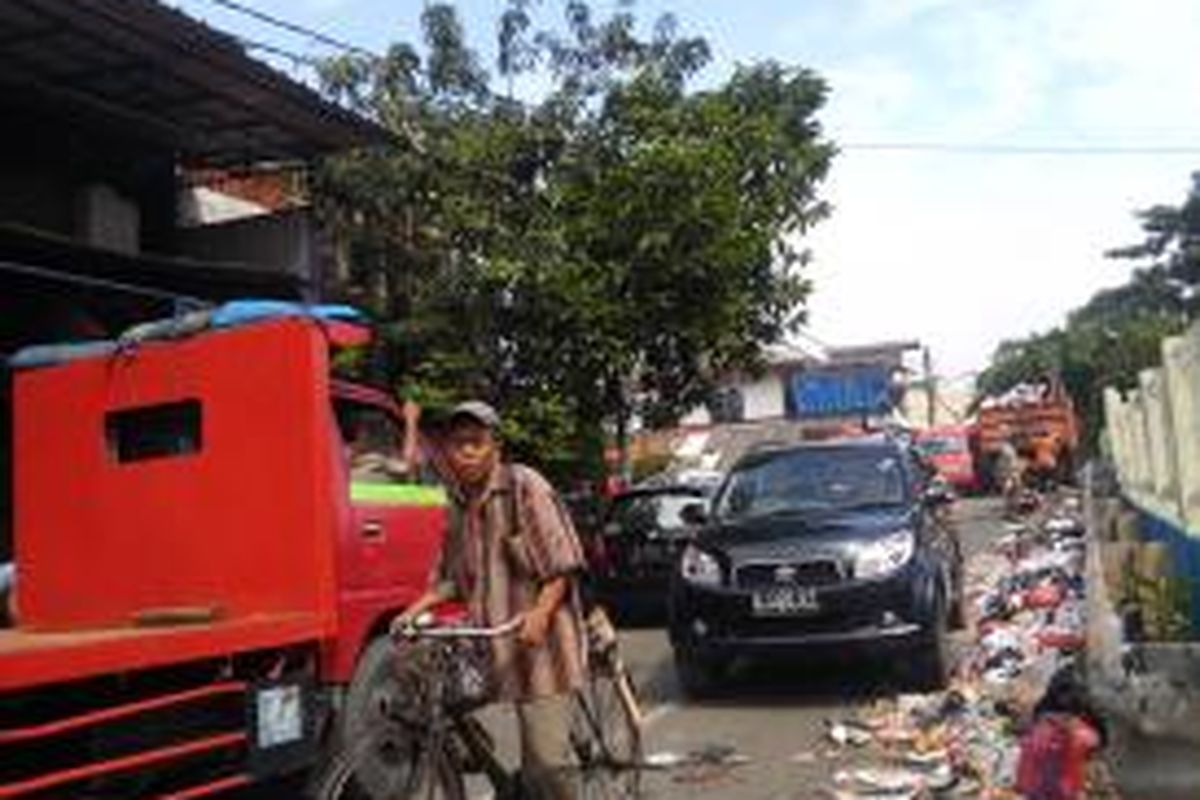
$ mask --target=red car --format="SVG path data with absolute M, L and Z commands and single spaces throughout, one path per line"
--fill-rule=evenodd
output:
M 953 487 L 961 492 L 974 492 L 980 488 L 980 476 L 976 469 L 970 441 L 970 428 L 966 426 L 942 426 L 928 429 L 918 432 L 915 438 L 915 445 L 922 454 Z

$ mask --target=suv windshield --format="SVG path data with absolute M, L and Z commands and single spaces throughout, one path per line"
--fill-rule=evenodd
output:
M 889 448 L 837 447 L 815 447 L 784 452 L 753 460 L 735 469 L 723 489 L 716 505 L 716 517 L 727 520 L 818 510 L 842 510 L 864 507 L 902 504 L 905 499 L 905 472 L 898 452 Z

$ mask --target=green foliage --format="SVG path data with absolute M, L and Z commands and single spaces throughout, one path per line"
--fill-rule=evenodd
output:
M 436 406 L 471 393 L 499 404 L 511 426 L 507 437 L 518 454 L 566 475 L 598 471 L 605 430 L 622 435 L 634 414 L 654 422 L 672 420 L 705 399 L 724 370 L 754 368 L 763 346 L 800 319 L 807 291 L 800 237 L 828 211 L 815 192 L 834 154 L 814 118 L 827 96 L 825 84 L 811 71 L 770 63 L 741 67 L 727 82 L 703 92 L 688 90 L 689 81 L 710 59 L 705 40 L 681 36 L 675 18 L 664 16 L 644 38 L 627 3 L 603 20 L 580 0 L 567 1 L 563 25 L 541 29 L 530 0 L 510 0 L 499 19 L 497 72 L 507 87 L 498 93 L 470 47 L 451 5 L 429 4 L 423 14 L 423 47 L 397 44 L 380 60 L 351 55 L 329 61 L 320 73 L 325 93 L 393 130 L 395 143 L 331 158 L 314 181 L 318 208 L 346 248 L 342 294 L 380 319 L 385 347 L 374 367 L 390 380 Z M 537 102 L 514 100 L 512 86 L 532 74 L 550 87 Z
M 1049 332 L 1002 343 L 978 382 L 979 395 L 997 394 L 1019 383 L 1053 375 L 1059 376 L 1079 409 L 1091 447 L 1095 446 L 1103 423 L 1102 392 L 1108 385 L 1125 391 L 1136 387 L 1138 371 L 1161 364 L 1161 340 L 1178 333 L 1200 312 L 1200 189 L 1199 174 L 1193 176 L 1193 189 L 1180 207 L 1159 206 L 1137 213 L 1147 237 L 1141 243 L 1109 251 L 1108 257 L 1151 261 L 1148 265 L 1138 268 L 1124 285 L 1098 292 L 1085 305 L 1069 314 L 1066 324 Z
M 636 483 L 667 470 L 675 460 L 673 455 L 669 453 L 651 453 L 634 460 L 632 467 L 632 480 Z

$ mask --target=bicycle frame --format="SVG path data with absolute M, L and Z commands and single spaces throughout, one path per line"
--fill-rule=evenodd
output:
M 452 678 L 457 649 L 454 642 L 467 638 L 491 638 L 516 632 L 524 620 L 517 618 L 494 627 L 409 628 L 395 632 L 397 642 L 425 640 L 418 660 L 407 662 L 424 688 L 411 696 L 417 702 L 395 706 L 412 714 L 407 720 L 397 714 L 390 723 L 399 734 L 396 740 L 404 742 L 404 760 L 388 783 L 387 795 L 415 800 L 462 800 L 466 797 L 463 776 L 473 773 L 485 775 L 498 800 L 519 800 L 526 796 L 520 770 L 510 771 L 499 759 L 491 736 L 469 706 L 456 706 Z M 600 638 L 588 638 L 595 666 L 589 682 L 575 696 L 576 727 L 572 727 L 570 745 L 577 759 L 581 784 L 595 788 L 617 779 L 614 775 L 633 775 L 618 794 L 603 793 L 603 797 L 640 797 L 639 778 L 641 767 L 641 716 L 629 677 L 618 653 L 615 632 L 605 618 Z M 357 757 L 351 755 L 320 798 L 342 798 L 355 773 Z M 623 720 L 621 729 L 628 738 L 624 747 L 613 737 L 612 718 L 605 709 L 615 710 Z
M 465 772 L 463 764 L 455 763 L 449 746 L 452 736 L 462 744 L 471 760 L 488 779 L 500 800 L 519 797 L 520 783 L 518 776 L 504 767 L 497 758 L 490 738 L 477 719 L 469 712 L 456 712 L 446 703 L 448 670 L 447 665 L 454 656 L 453 643 L 462 639 L 481 638 L 494 638 L 514 633 L 523 624 L 523 616 L 519 616 L 494 627 L 415 627 L 400 631 L 397 638 L 409 640 L 425 640 L 434 646 L 435 666 L 427 710 L 430 723 L 424 749 L 431 755 L 430 764 L 435 773 L 438 768 L 437 759 L 451 759 L 450 768 L 460 775 Z

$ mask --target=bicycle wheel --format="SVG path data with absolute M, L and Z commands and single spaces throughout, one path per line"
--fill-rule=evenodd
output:
M 444 747 L 418 752 L 410 751 L 391 760 L 392 768 L 386 772 L 381 769 L 380 749 L 390 747 L 381 737 L 363 740 L 337 756 L 313 794 L 315 800 L 465 800 L 465 788 L 463 780 L 453 760 Z M 371 773 L 370 782 L 361 779 L 365 770 Z
M 622 695 L 632 698 L 632 687 L 622 669 L 596 671 L 578 695 L 571 730 L 571 743 L 577 761 L 579 796 L 582 800 L 630 800 L 640 797 L 643 756 L 640 727 Z M 621 688 L 624 681 L 627 692 Z

